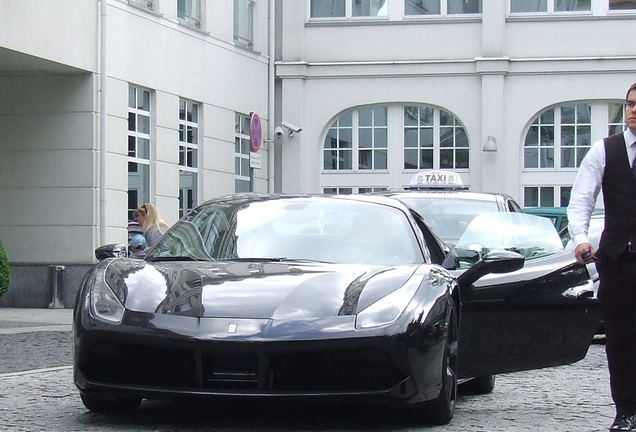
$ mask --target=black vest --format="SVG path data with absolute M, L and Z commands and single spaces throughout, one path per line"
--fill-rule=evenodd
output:
M 600 240 L 599 253 L 601 260 L 608 259 L 616 261 L 627 248 L 630 241 L 636 251 L 636 180 L 632 174 L 623 133 L 604 138 L 604 145 L 606 161 L 602 182 L 602 190 L 605 207 L 605 226 Z

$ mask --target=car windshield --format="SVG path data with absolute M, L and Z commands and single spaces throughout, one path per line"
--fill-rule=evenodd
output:
M 452 245 L 456 244 L 464 231 L 469 224 L 477 215 L 488 212 L 496 212 L 498 209 L 497 204 L 494 200 L 490 201 L 482 200 L 474 200 L 462 198 L 452 198 L 444 197 L 443 194 L 435 194 L 435 196 L 429 197 L 400 198 L 401 201 L 421 215 L 429 225 L 444 242 Z
M 219 201 L 201 206 L 176 223 L 148 255 L 146 260 L 277 260 L 304 260 L 341 263 L 364 263 L 384 265 L 396 265 L 422 262 L 424 258 L 411 225 L 405 213 L 393 207 L 374 203 L 328 197 L 297 197 L 263 200 L 254 199 Z
M 546 218 L 522 213 L 506 212 L 488 212 L 475 217 L 468 226 L 456 244 L 455 249 L 460 257 L 482 257 L 491 251 L 500 250 L 507 250 L 519 253 L 527 260 L 531 260 L 564 251 L 559 235 L 551 221 Z

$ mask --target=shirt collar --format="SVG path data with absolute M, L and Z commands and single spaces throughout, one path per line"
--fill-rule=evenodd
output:
M 631 147 L 634 142 L 636 142 L 636 135 L 629 128 L 624 131 L 624 138 L 628 149 Z

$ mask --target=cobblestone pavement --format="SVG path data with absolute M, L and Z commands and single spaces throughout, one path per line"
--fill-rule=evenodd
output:
M 368 407 L 312 406 L 284 403 L 256 403 L 218 402 L 203 404 L 145 401 L 133 416 L 109 416 L 90 413 L 84 407 L 72 382 L 70 332 L 40 332 L 14 335 L 0 335 L 0 344 L 4 359 L 12 358 L 11 362 L 2 361 L 0 376 L 0 430 L 9 432 L 44 431 L 235 431 L 283 431 L 287 432 L 316 431 L 397 431 L 402 432 L 425 431 L 459 431 L 482 432 L 548 431 L 565 432 L 605 431 L 613 418 L 613 407 L 610 397 L 603 344 L 592 345 L 585 359 L 573 365 L 499 376 L 492 395 L 461 396 L 455 416 L 449 425 L 427 427 L 410 423 L 393 411 Z

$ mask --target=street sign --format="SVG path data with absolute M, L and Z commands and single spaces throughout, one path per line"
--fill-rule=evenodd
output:
M 251 114 L 250 127 L 250 137 L 251 147 L 254 152 L 258 152 L 262 144 L 262 124 L 260 118 L 258 114 L 254 112 Z
M 262 165 L 262 161 L 261 154 L 254 152 L 250 152 L 250 168 L 257 169 L 261 169 Z

